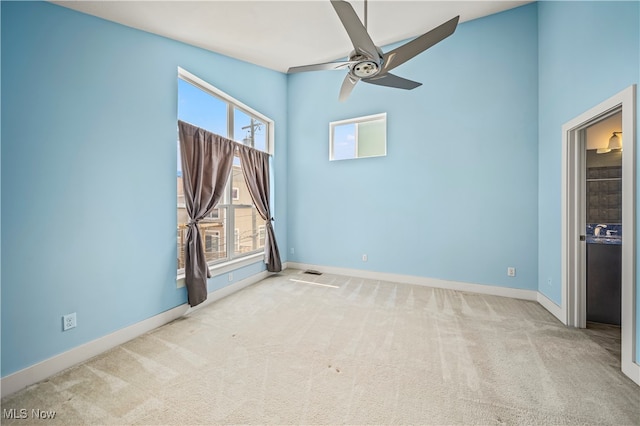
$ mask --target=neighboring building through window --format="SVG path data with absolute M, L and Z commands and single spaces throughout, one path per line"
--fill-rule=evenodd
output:
M 220 242 L 220 235 L 219 231 L 205 231 L 205 252 L 209 253 L 214 252 L 220 252 L 219 240 Z
M 178 82 L 178 119 L 268 153 L 272 153 L 273 122 L 266 117 L 239 102 L 205 82 L 180 68 Z M 239 157 L 235 157 L 230 175 L 227 182 L 224 195 L 216 207 L 199 225 L 207 261 L 211 264 L 222 262 L 258 253 L 264 250 L 263 223 L 254 205 L 245 182 Z M 188 219 L 184 197 L 179 140 L 178 143 L 177 186 L 177 216 L 178 220 L 177 239 L 178 258 L 177 262 L 178 274 L 184 267 L 184 247 Z
M 264 247 L 266 239 L 266 228 L 264 225 L 260 225 L 258 229 L 258 246 L 260 247 Z

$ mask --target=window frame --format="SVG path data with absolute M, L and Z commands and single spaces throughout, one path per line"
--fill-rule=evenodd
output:
M 222 259 L 209 261 L 208 265 L 213 269 L 218 270 L 222 273 L 228 270 L 250 264 L 264 258 L 264 247 L 244 253 L 236 253 L 236 229 L 235 216 L 236 208 L 250 208 L 257 209 L 253 203 L 246 205 L 234 203 L 240 199 L 238 187 L 234 187 L 232 182 L 233 168 L 226 183 L 224 197 L 216 207 L 214 211 L 218 212 L 217 219 L 213 217 L 207 218 L 216 220 L 224 217 L 226 232 L 226 238 L 221 242 L 221 235 L 218 239 L 220 245 L 225 244 L 226 257 Z M 210 95 L 226 103 L 227 110 L 227 133 L 226 137 L 243 145 L 243 141 L 234 137 L 234 110 L 237 110 L 248 116 L 261 122 L 265 127 L 265 150 L 254 148 L 271 155 L 275 154 L 274 144 L 275 138 L 274 121 L 257 111 L 182 68 L 178 67 L 178 79 L 192 85 Z M 184 278 L 184 268 L 177 269 L 178 280 Z M 221 209 L 225 209 L 225 214 L 221 216 Z M 258 233 L 257 226 L 254 231 Z

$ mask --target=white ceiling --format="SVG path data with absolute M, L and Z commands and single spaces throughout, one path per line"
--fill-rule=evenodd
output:
M 352 49 L 351 43 L 333 8 L 328 0 L 187 1 L 183 0 L 165 1 L 52 1 L 56 4 L 135 28 L 163 36 L 275 70 L 285 72 L 289 67 L 331 61 L 345 57 Z M 422 0 L 406 1 L 368 0 L 368 30 L 375 44 L 383 46 L 422 34 L 457 15 L 461 16 L 460 23 L 499 12 L 525 4 L 532 1 L 428 1 Z M 350 1 L 362 20 L 364 20 L 364 0 Z

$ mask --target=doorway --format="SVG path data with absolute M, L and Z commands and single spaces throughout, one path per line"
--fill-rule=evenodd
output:
M 640 385 L 640 366 L 636 361 L 636 333 L 635 232 L 635 214 L 636 210 L 635 185 L 635 145 L 636 89 L 634 85 L 613 96 L 563 125 L 562 178 L 562 302 L 561 309 L 565 324 L 575 327 L 585 328 L 587 324 L 587 211 L 587 129 L 620 113 L 622 122 L 621 129 L 624 146 L 621 152 L 621 226 L 619 230 L 621 235 L 620 251 L 621 275 L 620 327 L 621 335 L 621 365 L 623 373 Z M 592 230 L 592 237 L 607 237 L 606 228 L 599 226 L 598 235 L 594 236 L 595 226 Z
M 584 231 L 586 256 L 585 286 L 584 290 L 586 302 L 585 311 L 586 320 L 585 331 L 593 340 L 610 353 L 620 362 L 621 356 L 621 287 L 622 209 L 622 154 L 623 146 L 622 123 L 622 111 L 619 107 L 612 115 L 606 115 L 594 123 L 590 123 L 581 132 L 580 139 L 584 140 L 585 150 L 585 194 L 583 210 L 586 224 Z

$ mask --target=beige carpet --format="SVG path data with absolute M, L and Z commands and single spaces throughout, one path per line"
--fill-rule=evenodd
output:
M 9 397 L 2 400 L 2 411 L 27 409 L 27 420 L 2 419 L 2 424 L 396 424 L 600 424 L 623 425 L 640 424 L 640 388 L 619 372 L 619 361 L 580 330 L 566 328 L 535 302 L 330 275 L 315 276 L 291 269 L 248 288 Z M 55 419 L 46 421 L 31 418 L 31 409 L 55 410 Z M 328 287 L 298 281 L 318 282 Z

